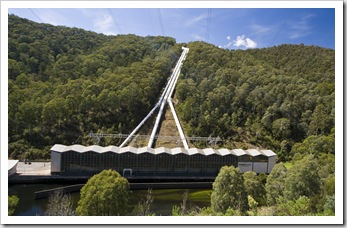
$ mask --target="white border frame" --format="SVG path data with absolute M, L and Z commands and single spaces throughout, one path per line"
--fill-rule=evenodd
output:
M 335 216 L 321 216 L 263 217 L 258 216 L 250 217 L 199 217 L 182 216 L 178 218 L 169 216 L 141 217 L 134 218 L 133 216 L 105 217 L 58 217 L 26 216 L 24 220 L 16 216 L 7 216 L 8 208 L 8 202 L 5 197 L 1 197 L 1 223 L 4 224 L 330 224 L 343 224 L 343 181 L 343 68 L 343 1 L 234 1 L 198 1 L 176 1 L 81 1 L 1 1 L 1 8 L 1 117 L 1 196 L 8 196 L 8 177 L 5 167 L 7 167 L 8 135 L 8 57 L 8 8 L 117 8 L 335 8 L 335 99 L 335 135 L 336 185 Z

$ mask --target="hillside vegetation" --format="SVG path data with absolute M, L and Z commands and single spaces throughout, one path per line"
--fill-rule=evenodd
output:
M 90 138 L 84 137 L 90 132 L 129 133 L 154 106 L 171 70 L 181 53 L 181 45 L 176 44 L 175 39 L 168 37 L 140 37 L 133 35 L 107 36 L 74 28 L 38 24 L 9 14 L 9 73 L 8 77 L 9 125 L 9 156 L 15 158 L 27 157 L 32 159 L 49 157 L 49 149 L 55 142 L 69 145 L 74 143 L 87 144 L 93 143 Z
M 212 135 L 222 137 L 225 142 L 224 146 L 233 148 L 238 147 L 248 148 L 253 147 L 273 149 L 283 161 L 293 157 L 296 152 L 305 153 L 334 153 L 335 98 L 334 79 L 334 51 L 318 47 L 299 45 L 283 45 L 269 48 L 246 50 L 226 50 L 201 42 L 188 43 L 190 51 L 182 69 L 181 79 L 177 85 L 176 94 L 178 101 L 178 113 L 182 120 L 186 123 L 185 127 L 189 135 L 207 136 Z M 311 150 L 299 150 L 304 144 L 314 144 Z
M 128 134 L 154 106 L 181 52 L 181 44 L 177 44 L 174 38 L 166 37 L 141 37 L 130 35 L 107 36 L 79 29 L 35 23 L 9 14 L 9 50 L 8 55 L 9 72 L 8 77 L 9 157 L 38 159 L 49 158 L 49 149 L 54 143 L 68 144 L 92 144 L 92 140 L 85 136 L 90 132 L 121 133 Z M 182 69 L 175 93 L 176 109 L 188 136 L 220 136 L 224 142 L 216 146 L 231 148 L 248 148 L 255 147 L 273 149 L 282 161 L 298 160 L 306 154 L 313 154 L 318 157 L 323 155 L 335 153 L 334 142 L 334 90 L 334 50 L 311 46 L 297 45 L 283 45 L 269 48 L 246 50 L 225 50 L 203 42 L 192 42 L 187 45 L 190 50 Z M 118 140 L 103 139 L 101 145 L 118 144 Z

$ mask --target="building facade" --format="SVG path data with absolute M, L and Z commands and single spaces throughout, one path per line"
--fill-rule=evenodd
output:
M 237 149 L 232 150 L 224 149 L 215 149 L 209 148 L 203 149 L 191 148 L 187 150 L 182 148 L 149 148 L 119 147 L 113 146 L 103 147 L 94 145 L 87 147 L 79 145 L 66 146 L 58 144 L 51 147 L 51 171 L 52 175 L 60 175 L 91 176 L 100 172 L 105 169 L 111 169 L 115 170 L 124 176 L 141 177 L 183 177 L 187 176 L 196 177 L 216 177 L 221 167 L 226 165 L 240 168 L 241 172 L 245 172 L 251 170 L 257 173 L 270 173 L 275 164 L 276 154 L 270 150 L 259 150 L 251 149 L 247 150 Z

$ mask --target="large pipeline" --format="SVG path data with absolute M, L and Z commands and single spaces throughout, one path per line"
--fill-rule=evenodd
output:
M 157 131 L 165 105 L 171 97 L 178 79 L 178 77 L 180 73 L 180 69 L 182 66 L 182 62 L 184 61 L 189 50 L 188 48 L 182 47 L 183 51 L 172 73 L 164 90 L 159 99 L 159 100 L 155 106 L 148 114 L 139 124 L 129 135 L 120 146 L 120 147 L 124 147 L 128 142 L 136 133 L 153 113 L 159 106 L 160 108 L 149 140 L 148 147 L 152 147 Z M 171 103 L 170 107 L 174 116 L 177 127 L 180 133 L 180 136 L 184 144 L 186 149 L 189 148 L 176 114 L 173 108 L 173 106 Z M 169 103 L 170 104 L 171 100 Z
M 134 135 L 142 126 L 153 113 L 162 103 L 165 95 L 169 89 L 169 88 L 174 80 L 174 75 L 173 73 L 170 77 L 168 82 L 159 100 L 155 106 L 148 114 L 140 123 L 129 135 L 123 142 L 120 146 L 121 147 L 125 146 L 127 143 Z M 176 71 L 176 68 L 175 69 Z
M 184 60 L 187 53 L 189 49 L 187 48 L 182 47 L 183 51 L 175 67 L 171 77 L 172 77 L 173 80 L 171 80 L 170 84 L 167 91 L 166 92 L 163 100 L 162 101 L 159 112 L 157 116 L 156 121 L 151 134 L 147 148 L 148 147 L 152 147 L 155 137 L 161 118 L 164 108 L 169 97 L 170 94 L 171 96 L 179 75 L 183 60 Z

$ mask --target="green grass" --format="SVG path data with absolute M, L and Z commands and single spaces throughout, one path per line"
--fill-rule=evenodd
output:
M 194 192 L 190 194 L 189 193 L 189 198 L 191 201 L 198 202 L 210 202 L 210 198 L 212 191 L 213 190 L 202 190 L 200 191 Z
M 182 201 L 183 196 L 186 190 L 184 189 L 154 189 L 153 192 L 154 199 L 160 201 Z M 212 191 L 211 189 L 203 190 L 201 190 L 189 189 L 188 194 L 188 198 L 190 201 L 204 203 L 208 203 L 210 202 L 210 198 Z M 140 190 L 142 191 L 137 191 L 137 194 L 145 195 L 147 192 L 147 190 Z

